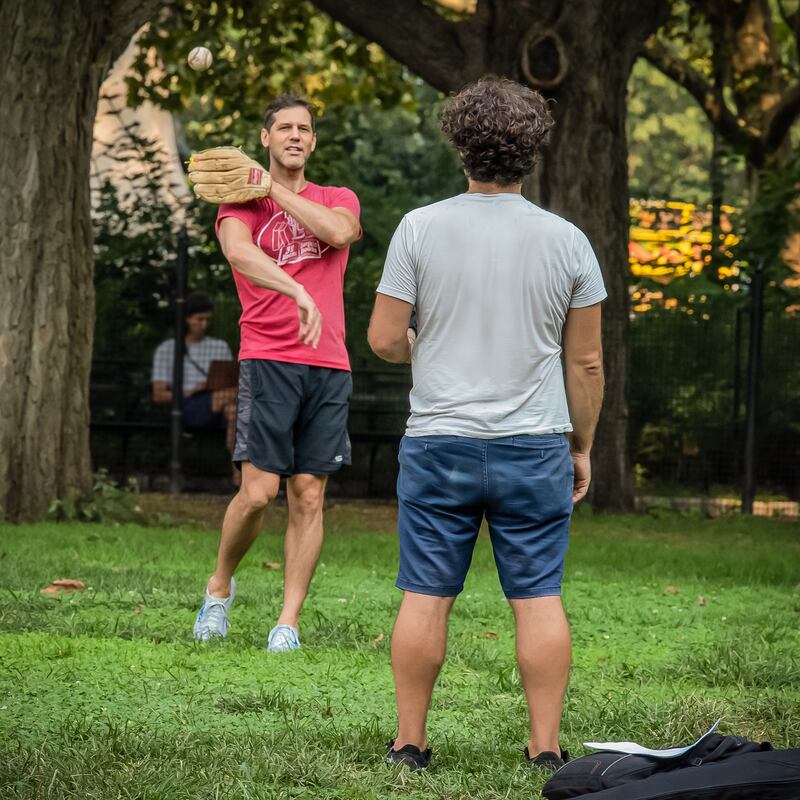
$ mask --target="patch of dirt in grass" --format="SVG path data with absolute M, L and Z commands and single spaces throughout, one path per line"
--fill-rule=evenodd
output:
M 174 495 L 159 493 L 141 493 L 139 500 L 139 505 L 146 514 L 163 514 L 167 515 L 180 524 L 190 524 L 210 528 L 219 528 L 231 496 L 223 495 L 195 494 Z
M 174 495 L 159 493 L 142 493 L 139 504 L 146 514 L 167 514 L 179 524 L 190 524 L 210 529 L 220 528 L 227 507 L 233 495 L 192 494 Z M 343 533 L 351 531 L 384 533 L 393 532 L 396 528 L 397 509 L 396 504 L 382 500 L 340 500 L 332 498 L 327 500 L 325 506 L 325 527 L 329 533 Z M 270 528 L 285 526 L 287 509 L 285 494 L 283 490 L 267 511 L 265 525 Z

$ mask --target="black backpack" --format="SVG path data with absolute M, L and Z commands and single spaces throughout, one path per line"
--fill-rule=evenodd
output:
M 768 743 L 754 743 L 742 737 L 711 734 L 686 753 L 671 760 L 602 751 L 567 762 L 545 785 L 542 791 L 547 800 L 564 800 L 587 797 L 593 800 L 712 800 L 800 800 L 800 750 L 774 751 Z

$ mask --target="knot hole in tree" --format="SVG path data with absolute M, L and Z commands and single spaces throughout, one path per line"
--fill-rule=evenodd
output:
M 560 85 L 567 75 L 569 64 L 564 45 L 560 36 L 552 29 L 543 29 L 535 25 L 524 38 L 522 43 L 521 66 L 522 73 L 531 86 L 538 89 L 551 89 Z

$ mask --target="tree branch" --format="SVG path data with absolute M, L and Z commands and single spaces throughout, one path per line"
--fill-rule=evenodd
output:
M 655 37 L 651 37 L 644 45 L 642 56 L 668 77 L 686 89 L 696 100 L 716 130 L 731 144 L 741 149 L 750 150 L 758 144 L 759 137 L 758 133 L 740 124 L 739 119 L 726 104 L 722 95 L 700 72 L 674 54 L 669 47 Z
M 389 54 L 433 86 L 443 91 L 451 91 L 461 86 L 467 78 L 465 70 L 470 59 L 469 45 L 481 46 L 473 19 L 451 22 L 417 0 L 312 0 L 316 6 L 355 32 L 378 44 Z
M 112 63 L 124 51 L 132 37 L 146 21 L 151 19 L 159 8 L 169 5 L 171 0 L 125 0 L 113 4 L 108 22 L 107 36 L 111 37 L 111 41 L 106 43 L 110 48 Z
M 787 90 L 773 109 L 766 126 L 766 130 L 763 139 L 764 148 L 768 154 L 777 150 L 782 144 L 792 125 L 800 116 L 800 81 Z

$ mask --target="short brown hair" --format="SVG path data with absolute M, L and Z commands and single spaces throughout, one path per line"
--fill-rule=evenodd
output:
M 312 130 L 316 131 L 316 123 L 315 116 L 316 110 L 313 104 L 305 98 L 299 95 L 285 94 L 277 97 L 269 104 L 265 112 L 263 127 L 269 131 L 272 126 L 277 112 L 286 108 L 299 107 L 305 108 L 309 113 L 311 120 Z
M 466 173 L 473 180 L 508 185 L 520 183 L 524 176 L 532 172 L 537 162 L 541 146 L 547 142 L 554 121 L 546 100 L 539 92 L 507 79 L 494 76 L 487 76 L 467 86 L 447 101 L 441 114 L 441 130 L 458 151 Z

